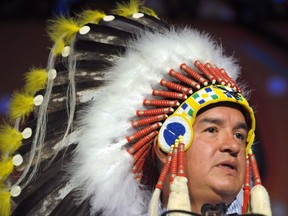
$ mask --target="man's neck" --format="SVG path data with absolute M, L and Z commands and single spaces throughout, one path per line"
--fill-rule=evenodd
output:
M 207 204 L 208 204 L 214 207 L 218 204 L 222 203 L 228 206 L 233 200 L 229 202 L 228 203 L 224 201 L 219 197 L 215 197 L 214 200 L 211 196 L 209 200 L 207 200 L 207 197 L 203 197 L 206 199 L 201 199 L 201 197 L 199 196 L 193 199 L 193 197 L 190 197 L 190 200 L 192 212 L 196 213 L 201 214 L 201 210 L 204 205 Z

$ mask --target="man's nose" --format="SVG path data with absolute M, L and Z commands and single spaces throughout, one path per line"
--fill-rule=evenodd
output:
M 225 133 L 222 137 L 221 141 L 220 150 L 222 152 L 226 152 L 233 156 L 234 157 L 236 157 L 240 151 L 240 147 L 241 148 L 239 141 L 238 143 L 234 135 L 229 133 Z

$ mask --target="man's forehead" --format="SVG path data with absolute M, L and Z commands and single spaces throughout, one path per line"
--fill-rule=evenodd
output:
M 204 125 L 214 124 L 220 126 L 220 127 L 225 126 L 226 122 L 227 124 L 227 119 L 222 117 L 208 117 L 204 115 L 201 119 L 201 116 L 197 122 L 195 121 L 194 127 L 196 125 Z M 248 132 L 248 127 L 245 120 L 243 115 L 242 114 L 243 118 L 242 120 L 240 119 L 237 121 L 232 125 L 233 129 L 242 129 Z
M 208 105 L 199 110 L 196 116 L 195 122 L 196 121 L 200 121 L 198 120 L 199 118 L 197 117 L 205 116 L 210 115 L 211 117 L 215 117 L 215 116 L 219 110 L 219 109 L 227 107 L 230 108 L 237 110 L 242 114 L 244 120 L 247 125 L 250 125 L 250 119 L 249 115 L 248 115 L 246 110 L 240 105 L 236 103 L 228 102 L 218 102 L 220 103 L 216 103 Z M 206 112 L 209 111 L 211 112 Z M 215 109 L 216 108 L 218 109 Z

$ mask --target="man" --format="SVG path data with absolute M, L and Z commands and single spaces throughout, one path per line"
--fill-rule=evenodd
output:
M 228 213 L 241 213 L 241 206 L 236 197 L 242 187 L 244 181 L 245 167 L 245 150 L 248 128 L 246 121 L 241 109 L 236 105 L 231 103 L 225 104 L 220 103 L 203 112 L 197 116 L 193 125 L 194 137 L 191 147 L 186 151 L 185 158 L 185 171 L 188 181 L 189 195 L 192 208 L 194 212 L 200 213 L 204 204 L 209 203 L 213 205 L 223 202 L 229 205 L 233 203 L 228 209 Z M 169 193 L 168 181 L 166 181 L 165 190 L 163 190 L 162 203 L 167 208 Z M 156 154 L 165 162 L 166 156 L 162 154 L 160 150 L 156 150 Z
M 85 11 L 76 19 L 58 19 L 51 27 L 51 37 L 55 43 L 51 51 L 46 72 L 40 71 L 31 74 L 27 80 L 26 91 L 20 98 L 25 97 L 27 106 L 19 108 L 20 101 L 18 97 L 15 103 L 11 102 L 11 117 L 16 123 L 16 127 L 7 126 L 6 137 L 18 134 L 25 145 L 19 148 L 18 141 L 14 148 L 4 148 L 3 167 L 7 168 L 1 179 L 1 184 L 8 183 L 2 191 L 6 198 L 1 207 L 7 211 L 4 215 L 8 215 L 10 198 L 15 202 L 12 215 L 116 215 L 135 216 L 148 214 L 153 216 L 165 211 L 211 212 L 234 213 L 248 212 L 270 214 L 269 197 L 263 200 L 263 195 L 268 196 L 262 186 L 253 158 L 251 147 L 254 140 L 255 120 L 253 111 L 246 100 L 243 93 L 235 81 L 240 71 L 239 67 L 231 57 L 225 56 L 221 47 L 207 35 L 192 29 L 171 27 L 158 19 L 154 12 L 135 1 L 131 1 L 129 5 L 119 5 L 112 15 L 97 11 Z M 258 192 L 254 193 L 252 188 L 250 203 L 250 167 L 247 157 L 250 157 Z M 243 186 L 244 197 L 242 206 L 236 197 Z M 12 171 L 11 161 L 14 161 L 14 171 L 8 180 L 7 177 Z M 18 157 L 25 159 L 22 166 Z M 26 118 L 34 108 L 34 114 Z M 38 83 L 44 80 L 44 86 Z M 258 204 L 265 204 L 265 209 Z M 159 208 L 162 202 L 164 209 Z

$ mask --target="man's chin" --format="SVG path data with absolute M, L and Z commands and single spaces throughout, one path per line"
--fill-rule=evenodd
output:
M 235 187 L 235 185 L 227 184 L 223 184 L 219 185 L 214 188 L 214 192 L 219 196 L 221 200 L 227 204 L 230 204 L 235 198 L 241 189 L 241 187 Z

